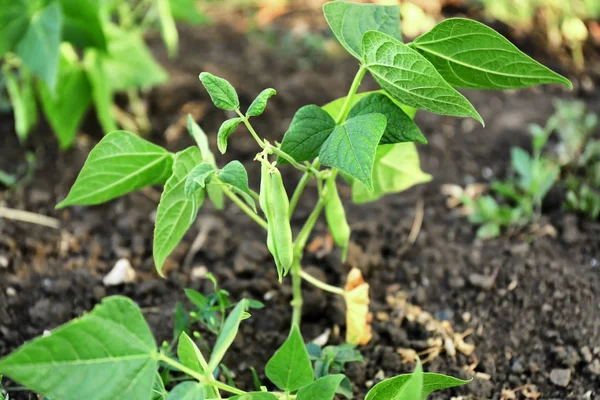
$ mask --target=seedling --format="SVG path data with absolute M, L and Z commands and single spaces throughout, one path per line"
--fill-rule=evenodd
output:
M 290 336 L 268 362 L 264 372 L 272 384 L 260 392 L 249 393 L 215 379 L 215 372 L 238 332 L 241 321 L 248 317 L 249 301 L 241 300 L 227 315 L 211 353 L 204 355 L 188 335 L 181 332 L 176 359 L 157 349 L 152 334 L 135 303 L 123 297 L 106 297 L 92 312 L 24 346 L 0 361 L 0 373 L 56 400 L 88 398 L 101 399 L 147 399 L 157 385 L 155 373 L 160 362 L 196 380 L 181 383 L 171 390 L 167 398 L 221 398 L 221 392 L 235 395 L 229 399 L 332 399 L 344 375 L 328 374 L 316 379 L 300 330 L 302 305 L 302 281 L 344 298 L 347 306 L 346 341 L 355 346 L 371 341 L 368 286 L 358 268 L 351 269 L 345 287 L 335 287 L 308 274 L 301 266 L 305 246 L 321 213 L 325 213 L 333 239 L 345 255 L 351 233 L 337 188 L 336 178 L 341 175 L 351 186 L 353 200 L 358 203 L 373 201 L 430 179 L 420 168 L 415 144 L 428 142 L 412 119 L 416 109 L 483 120 L 476 110 L 455 88 L 500 89 L 524 87 L 544 83 L 562 83 L 571 88 L 570 81 L 532 60 L 489 27 L 467 19 L 448 19 L 407 45 L 400 40 L 400 7 L 337 1 L 324 4 L 325 17 L 342 46 L 360 62 L 347 96 L 322 107 L 310 104 L 298 110 L 280 144 L 260 136 L 251 121 L 262 113 L 276 90 L 268 88 L 259 94 L 244 114 L 235 89 L 223 79 L 204 71 L 199 77 L 215 105 L 238 115 L 224 122 L 218 132 L 218 149 L 225 154 L 237 127 L 242 123 L 258 145 L 255 159 L 261 166 L 261 186 L 258 192 L 249 187 L 246 169 L 238 160 L 218 167 L 203 130 L 189 117 L 189 130 L 198 145 L 174 154 L 131 133 L 117 130 L 104 137 L 91 153 L 68 196 L 57 207 L 100 204 L 145 186 L 165 184 L 157 211 L 153 253 L 158 274 L 163 275 L 164 262 L 184 236 L 206 198 L 221 207 L 224 195 L 266 231 L 266 242 L 281 281 L 290 276 L 292 287 L 292 318 Z M 370 400 L 425 399 L 430 391 L 465 384 L 462 380 L 436 374 L 424 374 L 419 363 L 414 373 L 385 380 L 372 388 L 366 398 Z M 319 197 L 311 213 L 298 231 L 292 230 L 289 222 L 309 181 L 315 182 Z M 290 198 L 282 181 L 280 168 L 296 168 L 304 173 Z M 361 81 L 368 71 L 383 90 L 357 94 Z
M 93 105 L 99 122 L 106 133 L 114 131 L 118 125 L 138 131 L 146 131 L 150 128 L 145 106 L 139 96 L 139 91 L 166 81 L 167 75 L 163 68 L 155 61 L 143 38 L 145 31 L 159 26 L 170 55 L 177 54 L 178 36 L 174 21 L 203 22 L 203 18 L 195 11 L 194 2 L 187 0 L 119 1 L 69 0 L 36 1 L 26 0 L 0 0 L 0 59 L 3 63 L 0 74 L 5 82 L 14 113 L 16 134 L 23 143 L 37 124 L 39 105 L 63 149 L 70 147 L 81 122 L 88 109 Z M 113 104 L 113 95 L 119 91 L 127 94 L 132 115 Z

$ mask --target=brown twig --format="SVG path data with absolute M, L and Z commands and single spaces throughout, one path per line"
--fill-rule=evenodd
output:
M 30 223 L 48 227 L 56 229 L 60 229 L 60 220 L 50 217 L 31 212 L 3 207 L 0 207 L 0 218 L 10 219 L 11 220 Z

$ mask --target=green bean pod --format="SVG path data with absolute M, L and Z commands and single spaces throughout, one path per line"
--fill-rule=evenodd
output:
M 273 237 L 275 229 L 273 225 L 274 217 L 273 213 L 274 207 L 272 196 L 272 179 L 269 165 L 263 162 L 261 170 L 261 183 L 259 197 L 259 203 L 267 220 L 267 246 L 275 261 L 280 281 L 282 280 L 284 268 L 281 265 Z
M 289 271 L 293 261 L 293 243 L 292 232 L 289 220 L 289 199 L 283 183 L 282 177 L 280 171 L 276 169 L 271 172 L 272 180 L 271 197 L 273 201 L 273 240 L 276 250 L 283 272 L 284 277 Z
M 325 206 L 325 213 L 327 222 L 332 236 L 335 243 L 342 248 L 342 261 L 345 261 L 346 257 L 351 231 L 346 219 L 345 210 L 337 189 L 337 186 L 334 179 L 327 179 L 326 186 L 326 194 L 327 198 Z

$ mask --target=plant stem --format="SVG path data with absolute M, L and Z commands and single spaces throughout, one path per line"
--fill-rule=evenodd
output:
M 268 226 L 267 222 L 256 213 L 242 200 L 226 186 L 222 186 L 222 189 L 225 194 L 244 212 L 259 225 L 264 229 L 267 230 Z
M 340 295 L 344 295 L 344 291 L 342 288 L 327 284 L 309 274 L 302 269 L 299 274 L 301 278 L 312 284 L 314 286 L 331 293 Z
M 260 138 L 250 123 L 247 117 L 240 112 L 239 108 L 235 110 L 237 114 L 241 117 L 242 121 L 247 128 L 250 133 L 261 148 L 265 148 L 265 144 L 264 141 L 260 139 Z
M 287 161 L 293 166 L 298 169 L 302 171 L 307 172 L 311 171 L 311 167 L 303 165 L 299 163 L 291 156 L 277 147 L 269 145 L 269 149 L 274 153 L 281 157 Z
M 163 353 L 158 354 L 158 360 L 162 361 L 169 365 L 190 376 L 196 379 L 201 383 L 238 395 L 246 394 L 246 392 L 226 384 L 218 381 L 211 377 L 208 377 L 195 371 L 176 361 L 169 357 Z
M 336 126 L 343 122 L 346 118 L 350 110 L 352 104 L 352 100 L 354 96 L 358 90 L 360 84 L 366 73 L 367 69 L 364 65 L 361 65 L 352 83 L 343 105 L 336 119 Z
M 305 172 L 301 178 L 296 188 L 290 201 L 289 212 L 289 216 L 291 220 L 291 218 L 299 200 L 311 176 L 309 172 Z M 321 166 L 317 156 L 311 165 L 311 169 L 317 169 Z

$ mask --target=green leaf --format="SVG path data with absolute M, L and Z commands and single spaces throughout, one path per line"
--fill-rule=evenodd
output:
M 78 47 L 94 47 L 104 51 L 108 48 L 100 17 L 100 7 L 97 1 L 93 0 L 59 0 L 62 10 L 64 18 L 64 24 L 62 32 L 62 40 L 69 42 Z
M 334 375 L 328 375 L 320 378 L 308 385 L 299 389 L 296 399 L 299 400 L 312 400 L 316 399 L 323 400 L 333 400 L 337 389 L 341 382 L 346 377 L 342 374 L 336 374 Z
M 498 223 L 494 222 L 487 222 L 479 227 L 476 234 L 477 238 L 485 240 L 488 239 L 499 237 L 501 232 Z
M 84 54 L 84 58 L 83 62 L 89 83 L 91 86 L 91 94 L 95 109 L 95 113 L 104 133 L 106 134 L 118 129 L 112 112 L 113 100 L 113 91 L 104 72 L 103 60 L 101 55 L 95 49 L 87 49 Z
M 448 84 L 429 61 L 416 51 L 394 38 L 383 33 L 370 31 L 363 36 L 364 63 L 374 78 L 384 90 L 401 103 L 419 109 L 424 109 L 438 114 L 471 117 L 483 123 L 482 118 L 468 100 Z
M 207 184 L 207 194 L 210 200 L 213 204 L 217 210 L 224 210 L 224 194 L 222 188 L 218 185 L 213 183 Z
M 102 64 L 106 81 L 109 83 L 111 90 L 116 91 L 125 91 L 132 88 L 144 88 L 154 86 L 164 82 L 168 79 L 167 73 L 156 61 L 143 39 L 141 32 L 135 31 L 124 31 L 111 25 L 111 29 L 107 30 L 108 42 L 108 54 L 102 56 Z
M 266 108 L 267 102 L 272 96 L 276 95 L 276 89 L 269 88 L 262 91 L 255 99 L 250 105 L 246 114 L 248 116 L 258 116 L 262 114 Z
M 168 394 L 164 385 L 164 384 L 163 380 L 157 369 L 155 373 L 155 379 L 152 391 L 152 395 L 151 400 L 165 400 Z
M 170 0 L 155 0 L 158 12 L 161 30 L 161 34 L 163 41 L 167 47 L 169 56 L 172 57 L 176 56 L 178 52 L 178 44 L 179 38 L 173 15 L 171 9 Z
M 379 31 L 387 34 L 400 40 L 402 39 L 400 25 L 400 6 L 386 6 L 371 4 L 361 4 L 339 1 L 325 3 L 323 9 L 326 19 L 337 39 L 347 51 L 355 57 L 360 59 L 362 52 L 362 39 L 364 34 L 368 31 Z
M 321 148 L 319 155 L 322 164 L 328 166 L 335 167 L 364 183 L 369 189 L 373 191 L 373 169 L 377 148 L 386 127 L 386 117 L 381 114 L 373 113 L 348 119 L 342 124 L 336 127 Z
M 511 164 L 512 166 L 526 183 L 525 186 L 529 187 L 532 179 L 533 169 L 533 161 L 528 153 L 524 150 L 520 148 L 511 148 Z
M 204 197 L 204 191 L 197 192 L 191 197 L 186 197 L 184 188 L 187 177 L 194 167 L 201 162 L 200 150 L 196 147 L 191 147 L 176 154 L 173 166 L 173 173 L 166 183 L 158 206 L 154 231 L 153 254 L 157 271 L 162 277 L 162 267 L 166 258 L 176 247 L 192 224 L 203 201 Z
M 228 400 L 275 400 L 278 398 L 277 397 L 270 393 L 262 392 L 250 392 L 245 394 L 232 397 Z
M 217 368 L 226 352 L 233 342 L 238 332 L 240 323 L 244 318 L 244 316 L 247 306 L 246 300 L 242 299 L 229 314 L 224 324 L 213 348 L 208 366 L 208 371 L 212 372 Z
M 213 75 L 207 72 L 202 72 L 199 77 L 202 83 L 206 89 L 212 101 L 216 107 L 226 110 L 234 110 L 239 108 L 239 101 L 238 96 L 234 88 L 227 80 Z
M 219 129 L 217 139 L 217 144 L 219 151 L 223 154 L 226 152 L 227 146 L 228 137 L 234 132 L 242 120 L 242 117 L 236 117 L 227 120 L 223 122 Z
M 190 319 L 188 314 L 180 302 L 177 302 L 175 306 L 174 315 L 174 323 L 173 338 L 178 339 L 181 334 L 185 332 L 186 333 L 190 331 L 191 327 Z
M 33 14 L 45 6 L 44 2 L 40 0 L 35 1 L 31 0 L 0 0 L 0 58 L 7 52 L 14 49 L 26 32 Z
M 348 115 L 348 118 L 373 113 L 381 113 L 386 117 L 387 123 L 385 131 L 381 139 L 380 144 L 391 144 L 405 142 L 417 142 L 427 144 L 427 141 L 419 128 L 410 117 L 387 96 L 380 93 L 375 93 L 368 96 L 363 97 L 351 110 Z
M 110 200 L 146 186 L 164 183 L 171 174 L 173 159 L 172 155 L 164 149 L 126 131 L 115 131 L 105 136 L 94 148 L 90 153 L 79 175 L 66 199 L 59 203 L 56 207 L 61 208 L 71 205 L 90 205 L 99 204 Z
M 423 396 L 423 372 L 421 362 L 417 357 L 417 364 L 414 371 L 410 375 L 410 377 L 407 381 L 395 394 L 392 400 L 412 400 L 425 398 Z
M 315 105 L 307 105 L 300 108 L 295 114 L 288 130 L 285 134 L 281 146 L 281 150 L 293 157 L 298 162 L 308 161 L 318 156 L 320 148 L 334 130 L 336 125 L 332 117 L 321 108 Z M 278 157 L 278 163 L 286 163 L 287 161 Z
M 183 365 L 201 374 L 204 374 L 204 372 L 207 368 L 207 363 L 202 354 L 196 345 L 188 335 L 184 331 L 179 338 L 177 352 L 178 357 Z
M 240 195 L 255 212 L 256 210 L 256 205 L 254 199 L 252 198 L 248 183 L 248 178 L 247 171 L 239 161 L 235 160 L 226 165 L 225 167 L 218 172 L 217 177 L 221 182 L 231 186 L 234 192 Z
M 15 129 L 20 142 L 24 143 L 28 137 L 31 130 L 37 123 L 38 114 L 32 75 L 26 68 L 20 68 L 20 81 L 12 70 L 7 66 L 3 69 L 3 73 L 6 80 L 7 91 L 13 108 L 15 123 Z
M 414 143 L 401 143 L 392 145 L 382 145 L 378 146 L 373 170 L 373 191 L 370 191 L 362 182 L 355 180 L 352 181 L 352 201 L 357 204 L 375 201 L 387 194 L 396 193 L 403 191 L 417 184 L 423 183 L 431 181 L 432 177 L 421 170 L 420 165 L 418 152 Z
M 172 14 L 175 20 L 187 22 L 193 24 L 205 24 L 210 22 L 209 18 L 204 14 L 199 11 L 198 7 L 198 3 L 194 0 L 169 0 Z
M 53 94 L 42 81 L 39 86 L 40 101 L 45 114 L 59 142 L 61 149 L 66 149 L 72 145 L 81 122 L 91 102 L 91 88 L 85 72 L 81 66 L 73 48 L 65 43 L 62 47 L 57 84 Z
M 494 30 L 483 24 L 473 20 L 457 18 L 452 18 L 441 22 L 430 31 L 415 39 L 412 46 L 430 61 L 446 81 L 455 87 L 481 89 L 500 89 L 521 88 L 546 83 L 561 83 L 572 89 L 572 83 L 567 79 L 552 71 L 525 54 L 504 37 Z
M 199 126 L 190 114 L 188 114 L 187 123 L 187 128 L 189 133 L 193 137 L 199 148 L 201 153 L 202 161 L 210 164 L 216 167 L 216 163 L 214 155 L 210 149 L 208 137 L 201 127 Z
M 280 389 L 292 392 L 313 382 L 314 375 L 309 357 L 301 334 L 298 325 L 293 325 L 292 329 L 287 339 L 271 358 L 268 362 L 265 369 L 266 376 Z
M 187 197 L 191 197 L 195 192 L 201 189 L 205 189 L 207 184 L 209 183 L 217 171 L 214 166 L 208 163 L 201 163 L 193 168 L 187 176 L 184 189 L 185 193 Z
M 167 395 L 167 400 L 205 400 L 207 395 L 205 385 L 195 382 L 186 381 L 179 384 Z
M 395 399 L 394 395 L 404 386 L 413 374 L 404 374 L 383 381 L 374 386 L 369 392 L 365 398 L 365 400 L 386 400 Z M 429 394 L 435 391 L 460 386 L 469 383 L 471 380 L 464 380 L 436 373 L 423 373 L 423 391 L 420 399 L 425 400 Z M 409 399 L 413 400 L 414 398 Z
M 352 108 L 361 100 L 365 97 L 374 94 L 378 93 L 383 94 L 391 100 L 399 107 L 412 119 L 414 118 L 417 110 L 414 108 L 403 105 L 396 100 L 392 98 L 383 90 L 376 90 L 378 91 L 373 91 L 358 93 L 353 96 L 350 106 Z M 338 116 L 342 109 L 347 96 L 344 96 L 322 106 L 321 108 L 327 112 L 334 120 Z
M 32 16 L 29 24 L 22 38 L 17 45 L 15 51 L 22 61 L 32 72 L 40 77 L 47 85 L 52 92 L 56 84 L 59 58 L 59 49 L 61 38 L 61 32 L 63 20 L 60 6 L 56 0 L 43 9 L 38 11 Z
M 0 372 L 30 389 L 53 399 L 70 400 L 90 399 L 111 400 L 149 399 L 153 388 L 158 356 L 153 336 L 138 306 L 129 299 L 120 296 L 106 297 L 93 311 L 54 330 L 50 335 L 38 338 L 27 343 L 5 358 L 0 360 Z

